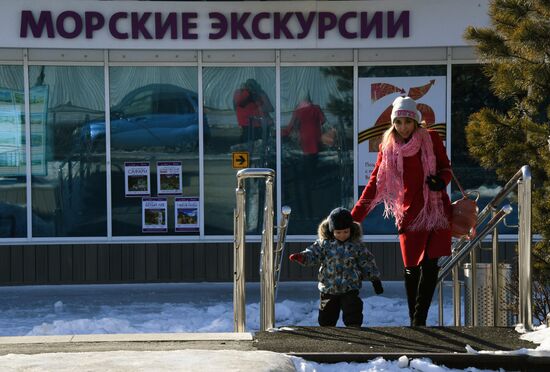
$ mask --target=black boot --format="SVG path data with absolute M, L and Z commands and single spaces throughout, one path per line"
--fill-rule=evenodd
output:
M 420 275 L 420 268 L 419 266 L 404 268 L 404 278 L 407 297 L 409 311 L 410 323 L 411 327 L 413 324 L 413 322 L 417 298 L 419 281 Z
M 433 296 L 437 283 L 439 268 L 437 264 L 438 259 L 424 259 L 420 266 L 420 277 L 418 285 L 418 292 L 416 300 L 416 304 L 412 324 L 414 326 L 426 326 L 426 321 Z

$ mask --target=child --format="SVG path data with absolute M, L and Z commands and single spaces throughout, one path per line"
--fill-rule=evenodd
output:
M 362 233 L 360 225 L 353 221 L 350 211 L 344 208 L 336 208 L 330 214 L 318 227 L 318 240 L 302 252 L 289 255 L 289 259 L 304 266 L 312 266 L 320 264 L 318 279 L 318 287 L 320 291 L 320 303 L 318 319 L 320 326 L 336 326 L 341 310 L 343 314 L 343 322 L 348 327 L 361 327 L 363 319 L 363 303 L 359 296 L 363 278 L 371 281 L 377 295 L 383 293 L 383 288 L 379 278 L 380 274 L 372 254 L 361 241 Z

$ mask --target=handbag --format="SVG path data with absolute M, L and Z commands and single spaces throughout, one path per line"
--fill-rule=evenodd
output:
M 460 190 L 462 198 L 452 203 L 451 233 L 453 237 L 460 238 L 470 239 L 475 236 L 476 232 L 475 228 L 477 223 L 478 208 L 477 201 L 479 198 L 479 192 L 475 191 L 469 192 L 465 192 L 460 183 L 454 174 L 451 168 L 450 171 L 452 176 Z M 475 199 L 469 198 L 475 194 Z

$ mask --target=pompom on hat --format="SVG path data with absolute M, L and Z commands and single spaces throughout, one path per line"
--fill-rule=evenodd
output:
M 394 120 L 397 118 L 407 117 L 416 120 L 417 123 L 420 123 L 420 114 L 416 107 L 417 105 L 413 99 L 409 97 L 399 97 L 394 100 L 392 106 L 393 106 L 391 114 L 391 123 L 393 124 Z
M 332 233 L 335 230 L 343 230 L 349 228 L 351 228 L 354 222 L 351 213 L 348 209 L 339 207 L 333 210 L 330 214 L 328 218 L 329 229 Z

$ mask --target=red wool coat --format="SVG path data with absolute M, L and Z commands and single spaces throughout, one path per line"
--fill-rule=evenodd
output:
M 412 157 L 404 157 L 403 161 L 404 203 L 405 216 L 400 226 L 398 226 L 401 251 L 405 267 L 418 266 L 426 255 L 430 258 L 435 258 L 451 255 L 451 233 L 450 228 L 431 231 L 409 231 L 408 227 L 424 206 L 423 187 L 428 175 L 424 175 L 421 160 L 421 150 Z M 355 205 L 351 213 L 355 221 L 362 222 L 370 210 L 372 201 L 376 194 L 377 176 L 383 153 L 379 151 L 377 161 L 368 183 L 364 189 L 361 196 Z M 446 185 L 451 181 L 450 164 L 443 143 L 436 132 L 429 131 L 432 140 L 434 153 L 436 158 L 436 174 L 443 179 Z M 450 222 L 451 216 L 451 204 L 447 192 L 443 189 L 441 196 L 445 212 Z

